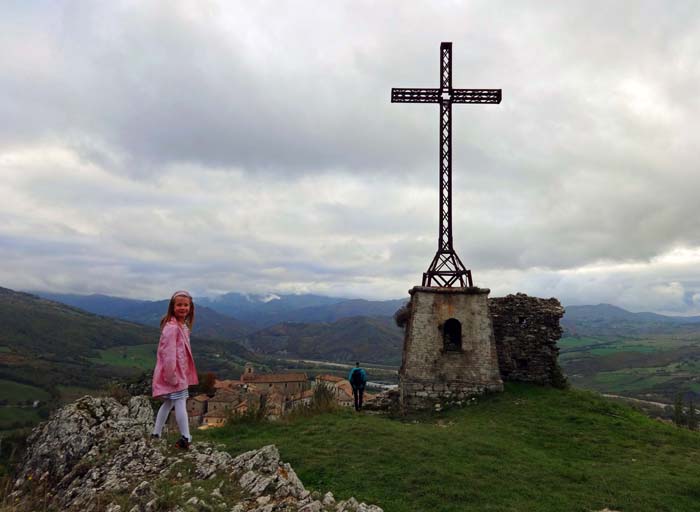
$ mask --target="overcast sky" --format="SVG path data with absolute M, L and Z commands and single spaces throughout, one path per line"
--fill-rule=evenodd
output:
M 700 315 L 700 238 L 698 150 L 700 143 L 700 3 L 696 1 L 385 1 L 181 1 L 145 2 L 3 1 L 0 13 L 0 286 L 23 290 L 106 294 L 149 299 L 163 298 L 181 287 L 203 296 L 233 291 L 255 293 L 308 293 L 376 299 L 401 298 L 420 281 L 438 246 L 438 105 L 390 104 L 391 87 L 439 87 L 439 42 L 453 41 L 453 88 L 503 88 L 502 104 L 453 106 L 453 189 L 455 249 L 479 286 L 491 288 L 493 297 L 518 292 L 559 299 L 566 305 L 608 302 L 636 311 Z

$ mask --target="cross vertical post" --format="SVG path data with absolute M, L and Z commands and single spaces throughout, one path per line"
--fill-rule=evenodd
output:
M 422 286 L 451 287 L 457 285 L 461 287 L 473 286 L 471 271 L 467 270 L 453 248 L 452 223 L 452 121 L 452 103 L 486 103 L 497 104 L 501 102 L 502 89 L 452 89 L 452 42 L 442 42 L 440 48 L 440 89 L 392 88 L 391 103 L 440 103 L 439 183 L 440 187 L 439 202 L 439 225 L 438 249 L 428 269 L 423 275 Z

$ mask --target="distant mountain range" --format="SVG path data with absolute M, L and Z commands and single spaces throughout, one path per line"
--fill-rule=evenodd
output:
M 648 312 L 633 313 L 619 307 L 608 304 L 567 306 L 565 314 L 560 323 L 565 332 L 564 336 L 570 335 L 585 336 L 634 335 L 669 334 L 676 332 L 685 333 L 696 331 L 700 328 L 700 317 L 696 316 L 692 317 L 667 316 Z
M 195 297 L 197 318 L 194 332 L 204 337 L 228 339 L 242 339 L 262 329 L 286 322 L 309 324 L 336 322 L 341 319 L 365 317 L 391 317 L 408 299 L 376 301 L 304 294 L 300 295 L 249 295 L 231 292 L 217 297 Z M 561 323 L 566 335 L 660 334 L 678 331 L 690 332 L 700 325 L 700 317 L 677 317 L 645 312 L 633 313 L 619 307 L 608 304 L 567 306 Z M 97 314 L 126 320 L 156 327 L 167 308 L 167 300 L 153 301 L 138 300 L 102 295 L 59 294 L 44 292 L 32 292 L 41 297 L 66 304 Z
M 330 323 L 281 323 L 258 331 L 248 336 L 243 340 L 243 344 L 252 351 L 270 356 L 342 362 L 353 362 L 357 360 L 365 362 L 381 363 L 399 366 L 401 362 L 403 331 L 396 326 L 392 318 L 385 317 L 355 317 L 343 318 Z
M 281 357 L 323 359 L 343 362 L 360 360 L 399 365 L 403 333 L 393 322 L 392 315 L 406 300 L 374 301 L 326 297 L 314 295 L 286 295 L 260 296 L 229 293 L 216 298 L 195 298 L 196 312 L 194 333 L 200 336 L 234 340 L 256 353 Z M 167 308 L 168 300 L 156 301 L 135 300 L 101 295 L 58 294 L 35 292 L 43 297 L 99 314 L 157 327 Z
M 222 314 L 237 318 L 257 328 L 266 327 L 285 322 L 311 323 L 324 322 L 333 322 L 344 318 L 365 316 L 366 317 L 392 316 L 408 299 L 377 301 L 320 296 L 308 294 L 296 295 L 246 295 L 232 292 L 215 298 L 197 298 L 195 303 L 204 305 Z
M 274 295 L 266 296 L 229 293 L 215 298 L 195 298 L 196 318 L 194 332 L 202 336 L 229 339 L 238 339 L 260 329 L 284 322 L 307 323 L 334 322 L 343 318 L 360 317 L 391 317 L 407 300 L 397 300 L 375 301 L 327 297 L 315 295 Z M 167 309 L 168 300 L 154 301 L 137 300 L 101 295 L 58 294 L 45 292 L 32 292 L 41 297 L 73 306 L 100 315 L 113 317 L 153 326 L 158 326 L 160 319 Z
M 129 321 L 159 328 L 160 321 L 167 310 L 169 300 L 152 301 L 129 299 L 97 294 L 89 295 L 67 294 L 60 294 L 44 292 L 31 292 L 43 298 L 69 305 L 95 314 Z M 203 337 L 225 339 L 234 339 L 246 335 L 254 330 L 252 326 L 230 315 L 226 315 L 204 305 L 195 300 L 196 309 L 195 324 L 193 333 Z

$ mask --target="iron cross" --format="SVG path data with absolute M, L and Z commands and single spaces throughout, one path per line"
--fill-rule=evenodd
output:
M 473 286 L 471 271 L 466 269 L 453 248 L 452 226 L 451 131 L 451 108 L 453 103 L 490 103 L 497 104 L 501 102 L 501 89 L 452 89 L 452 42 L 442 42 L 440 48 L 440 89 L 410 88 L 392 88 L 391 103 L 440 103 L 440 131 L 439 172 L 440 184 L 439 213 L 440 223 L 438 243 L 438 249 L 427 272 L 423 273 L 422 286 L 452 287 L 457 281 L 461 287 Z

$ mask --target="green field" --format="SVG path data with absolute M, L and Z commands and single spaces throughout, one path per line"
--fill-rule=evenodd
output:
M 151 369 L 155 366 L 157 345 L 153 344 L 146 344 L 142 345 L 138 345 L 111 347 L 111 348 L 98 351 L 99 357 L 89 359 L 94 362 L 115 366 L 139 368 L 145 370 Z
M 16 404 L 22 402 L 38 400 L 41 401 L 45 401 L 50 399 L 50 394 L 46 391 L 40 388 L 7 380 L 0 379 L 0 400 L 6 401 L 10 404 Z
M 661 335 L 655 336 L 566 337 L 559 341 L 561 366 L 574 386 L 606 393 L 617 394 L 662 402 L 671 403 L 677 393 L 700 393 L 700 342 L 692 335 Z
M 426 415 L 400 419 L 347 411 L 270 424 L 235 425 L 195 433 L 195 439 L 222 442 L 233 455 L 271 443 L 277 445 L 284 461 L 290 462 L 309 490 L 332 491 L 339 500 L 353 496 L 368 503 L 374 503 L 391 512 L 547 511 L 551 512 L 611 509 L 630 512 L 697 511 L 700 498 L 700 475 L 696 469 L 700 451 L 700 434 L 655 421 L 629 408 L 607 401 L 592 393 L 572 390 L 564 391 L 520 385 L 508 385 L 506 393 L 490 396 L 469 407 L 433 416 Z
M 40 420 L 38 409 L 30 407 L 24 407 L 2 406 L 0 409 L 0 431 L 4 431 L 11 430 L 27 426 L 35 426 Z
M 562 352 L 567 351 L 571 349 L 585 347 L 592 347 L 596 345 L 609 343 L 609 340 L 599 338 L 587 337 L 566 337 L 560 339 L 557 343 Z

